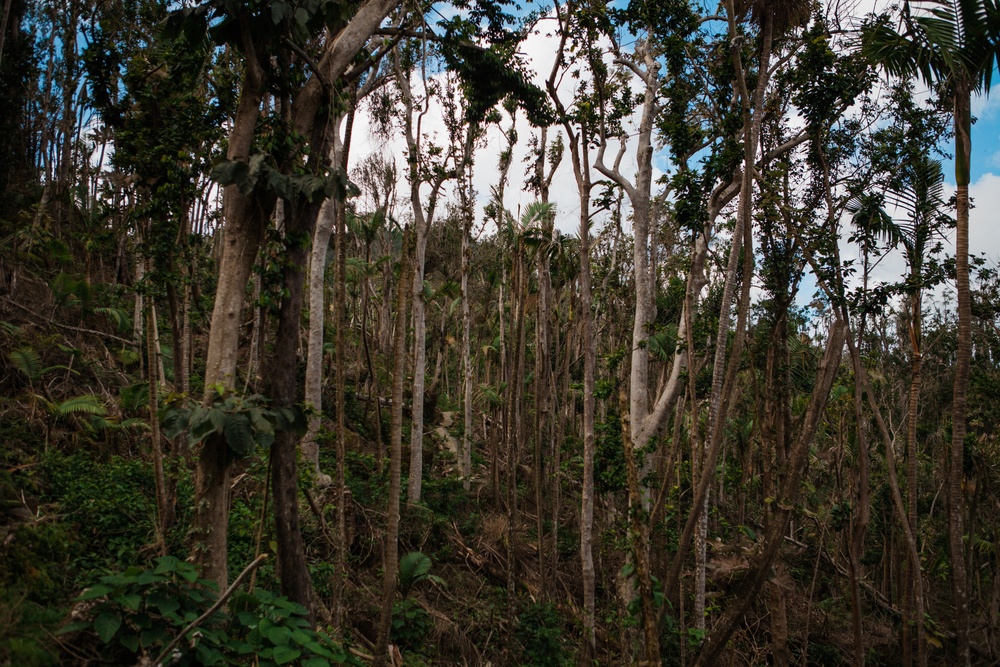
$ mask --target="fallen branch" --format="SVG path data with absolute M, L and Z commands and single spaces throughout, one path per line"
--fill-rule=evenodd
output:
M 70 325 L 62 323 L 35 312 L 11 299 L 7 297 L 3 297 L 6 302 L 13 305 L 34 317 L 46 323 L 68 330 L 97 336 L 134 347 L 138 347 L 138 343 L 109 333 L 99 331 Z

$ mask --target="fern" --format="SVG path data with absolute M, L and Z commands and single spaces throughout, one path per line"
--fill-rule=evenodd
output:
M 135 412 L 149 405 L 149 387 L 148 383 L 140 382 L 122 388 L 119 395 L 121 408 L 125 412 Z
M 140 353 L 135 350 L 127 348 L 123 348 L 118 352 L 118 356 L 122 363 L 127 366 L 136 364 L 140 361 L 141 357 Z
M 132 325 L 130 316 L 123 309 L 108 307 L 101 307 L 94 309 L 94 313 L 105 315 L 120 332 L 126 332 L 130 330 Z
M 60 403 L 53 404 L 53 412 L 58 416 L 65 416 L 73 414 L 88 414 L 102 416 L 107 413 L 106 408 L 101 400 L 97 396 L 90 394 L 85 394 L 78 396 L 72 397 Z
M 26 376 L 30 382 L 38 378 L 44 370 L 42 366 L 41 358 L 35 350 L 29 347 L 21 347 L 10 353 L 8 357 L 17 369 L 19 371 Z
M 2 330 L 6 333 L 13 336 L 20 336 L 22 332 L 19 327 L 9 322 L 5 321 L 0 321 L 0 330 Z

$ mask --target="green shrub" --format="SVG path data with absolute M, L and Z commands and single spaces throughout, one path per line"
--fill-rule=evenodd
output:
M 565 622 L 553 606 L 545 603 L 535 603 L 530 605 L 519 615 L 516 634 L 521 650 L 522 660 L 521 664 L 536 667 L 560 667 L 573 663 L 565 641 Z
M 431 628 L 431 622 L 428 614 L 414 599 L 406 598 L 395 603 L 393 609 L 391 635 L 392 643 L 411 650 L 420 650 L 426 640 Z
M 106 576 L 80 596 L 79 602 L 92 604 L 83 613 L 84 619 L 69 624 L 61 630 L 62 634 L 83 633 L 77 645 L 84 645 L 87 637 L 104 660 L 113 664 L 136 664 L 141 656 L 157 657 L 193 621 L 206 613 L 215 600 L 211 582 L 199 578 L 194 566 L 171 556 L 157 558 L 154 569 L 130 568 L 123 573 Z M 259 589 L 251 593 L 238 594 L 231 599 L 228 612 L 216 610 L 173 648 L 174 665 L 242 665 L 253 659 L 260 666 L 297 665 L 304 667 L 323 667 L 333 664 L 358 664 L 325 634 L 311 630 L 304 607 Z

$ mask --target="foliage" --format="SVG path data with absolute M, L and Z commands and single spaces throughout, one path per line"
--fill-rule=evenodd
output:
M 83 606 L 85 619 L 63 626 L 61 634 L 85 631 L 97 637 L 103 657 L 121 664 L 132 664 L 142 655 L 158 655 L 179 632 L 205 613 L 214 601 L 211 582 L 199 578 L 194 566 L 171 556 L 157 558 L 153 569 L 130 568 L 123 573 L 104 576 L 77 599 Z M 219 609 L 210 616 L 175 649 L 174 665 L 239 665 L 253 655 L 257 664 L 268 666 L 295 664 L 305 667 L 321 667 L 333 664 L 354 664 L 345 651 L 328 637 L 310 629 L 305 608 L 260 589 L 234 598 L 227 613 Z
M 516 636 L 521 652 L 521 664 L 536 667 L 563 667 L 573 664 L 572 657 L 567 641 L 566 622 L 551 603 L 532 603 L 525 608 L 518 617 Z
M 98 460 L 89 451 L 78 451 L 67 457 L 54 452 L 45 461 L 46 499 L 58 503 L 62 524 L 71 530 L 66 546 L 72 559 L 71 583 L 77 586 L 93 579 L 96 573 L 113 569 L 127 556 L 152 540 L 154 529 L 155 503 L 147 490 L 154 487 L 151 466 L 139 460 L 122 457 Z
M 625 457 L 623 447 L 621 421 L 617 415 L 610 413 L 607 419 L 597 424 L 595 430 L 595 453 L 594 457 L 595 477 L 595 488 L 601 493 L 611 493 L 623 491 L 627 488 L 627 481 Z
M 443 586 L 444 582 L 440 577 L 430 574 L 432 562 L 428 556 L 420 552 L 409 552 L 399 560 L 399 588 L 404 597 L 408 595 L 414 585 L 424 581 L 430 581 Z
M 406 598 L 395 603 L 393 607 L 391 634 L 392 643 L 414 650 L 418 650 L 424 645 L 432 626 L 428 613 L 413 598 Z
M 167 438 L 173 438 L 187 431 L 190 445 L 197 445 L 211 435 L 224 438 L 229 449 L 235 456 L 248 457 L 258 448 L 264 449 L 270 446 L 277 431 L 294 431 L 300 435 L 305 432 L 305 416 L 301 409 L 289 407 L 281 408 L 269 408 L 267 399 L 260 395 L 241 396 L 229 393 L 219 386 L 210 405 L 203 405 L 190 409 L 174 405 L 166 405 L 160 417 L 164 434 Z

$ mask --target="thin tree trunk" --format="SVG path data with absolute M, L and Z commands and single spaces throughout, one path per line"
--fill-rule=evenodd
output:
M 583 140 L 584 148 L 578 149 L 582 155 L 574 158 L 574 162 L 583 166 L 578 170 L 577 179 L 580 195 L 580 299 L 581 323 L 584 363 L 583 390 L 583 476 L 581 494 L 581 555 L 584 597 L 584 630 L 588 648 L 592 656 L 596 649 L 595 621 L 596 609 L 596 586 L 592 547 L 594 502 L 595 401 L 594 392 L 596 357 L 596 341 L 593 333 L 590 254 L 589 213 L 590 187 L 588 157 Z
M 2 64 L 3 48 L 4 50 L 5 41 L 13 0 L 5 0 L 4 4 L 2 22 L 0 22 L 0 64 Z
M 969 164 L 971 152 L 971 118 L 969 84 L 963 79 L 958 84 L 954 99 L 954 125 L 956 140 L 956 286 L 958 306 L 958 329 L 952 412 L 952 437 L 948 477 L 950 565 L 955 618 L 957 665 L 971 665 L 969 629 L 969 603 L 964 536 L 964 444 L 966 433 L 966 409 L 972 346 L 971 331 L 971 295 L 969 279 Z
M 305 381 L 305 401 L 311 408 L 306 432 L 299 446 L 304 464 L 311 468 L 315 476 L 314 483 L 321 488 L 329 486 L 333 480 L 321 471 L 317 438 L 322 423 L 322 391 L 324 358 L 323 341 L 325 328 L 326 260 L 330 240 L 341 203 L 332 198 L 322 204 L 313 237 L 309 263 L 309 321 Z M 339 313 L 344 304 L 335 301 L 333 308 L 335 313 Z
M 649 524 L 644 514 L 639 481 L 639 473 L 635 458 L 635 444 L 632 440 L 627 398 L 623 391 L 620 396 L 620 407 L 623 447 L 625 456 L 630 505 L 629 509 L 630 523 L 630 537 L 641 602 L 644 636 L 645 665 L 657 666 L 661 664 L 658 615 L 655 606 L 650 563 Z
M 408 502 L 413 505 L 420 501 L 422 488 L 424 411 L 426 362 L 426 307 L 423 291 L 427 239 L 434 219 L 438 195 L 445 180 L 452 176 L 449 172 L 441 168 L 431 180 L 421 175 L 421 167 L 431 166 L 420 164 L 422 134 L 420 126 L 429 104 L 430 94 L 425 88 L 424 107 L 416 120 L 414 101 L 409 79 L 409 72 L 404 72 L 398 56 L 394 61 L 397 83 L 404 106 L 404 134 L 410 159 L 408 177 L 410 188 L 410 202 L 415 228 L 416 243 L 413 288 L 414 350 L 414 378 L 413 387 L 409 477 L 408 482 Z M 426 210 L 421 198 L 421 186 L 427 182 L 431 187 Z M 450 149 L 441 164 L 448 164 L 452 154 Z
M 403 388 L 405 376 L 407 313 L 412 278 L 411 255 L 413 247 L 413 234 L 407 226 L 404 237 L 400 271 L 400 279 L 397 291 L 398 301 L 395 323 L 392 387 L 389 495 L 388 499 L 387 520 L 383 566 L 384 575 L 378 635 L 374 652 L 374 667 L 381 667 L 385 664 L 396 588 L 398 561 L 398 535 L 400 512 L 401 480 Z
M 907 410 L 907 517 L 910 531 L 915 541 L 918 535 L 917 514 L 917 426 L 918 408 L 921 383 L 922 356 L 921 351 L 921 294 L 919 288 L 910 299 L 911 378 Z M 918 563 L 916 568 L 911 563 L 907 571 L 909 585 L 904 588 L 907 603 L 904 608 L 912 614 L 908 616 L 904 613 L 903 654 L 904 666 L 911 663 L 912 642 L 908 641 L 908 625 L 912 624 L 916 631 L 917 661 L 918 667 L 926 667 L 926 656 L 924 622 L 923 615 L 915 612 L 910 602 L 923 596 L 923 582 L 922 571 Z
M 851 537 L 849 560 L 852 607 L 852 623 L 854 638 L 854 662 L 857 667 L 864 667 L 866 655 L 862 622 L 862 604 L 860 591 L 861 569 L 861 557 L 863 552 L 865 536 L 870 518 L 870 492 L 867 425 L 862 406 L 864 390 L 860 374 L 855 374 L 854 400 L 853 399 L 857 433 L 857 442 L 858 500 L 854 515 L 854 524 Z M 864 327 L 863 320 L 858 336 L 863 336 Z
M 744 238 L 752 239 L 752 213 L 755 157 L 762 124 L 764 95 L 769 79 L 763 74 L 758 81 L 752 101 L 744 83 L 740 90 L 744 121 L 744 146 L 743 179 L 740 193 L 738 222 L 732 242 L 721 304 L 715 349 L 708 419 L 709 435 L 705 442 L 714 449 L 715 442 L 721 438 L 725 417 L 722 408 L 723 400 L 723 383 L 727 368 L 726 353 L 729 331 L 731 301 L 734 295 L 740 248 Z M 693 499 L 702 506 L 695 511 L 699 517 L 697 530 L 695 534 L 696 586 L 693 614 L 697 629 L 704 631 L 705 627 L 705 573 L 709 500 L 709 488 L 706 484 L 704 495 Z M 759 71 L 768 72 L 771 52 L 773 22 L 770 12 L 764 10 Z M 732 53 L 736 78 L 743 82 L 743 64 L 738 48 L 733 46 Z M 703 476 L 714 474 L 715 460 L 706 455 L 706 466 L 702 472 Z M 728 363 L 728 367 L 739 364 L 739 360 L 734 356 Z M 734 24 L 731 17 L 729 30 L 735 35 Z M 731 0 L 726 11 L 733 12 Z M 745 274 L 744 281 L 750 281 L 750 274 Z
M 347 499 L 346 478 L 346 443 L 347 439 L 346 418 L 346 333 L 347 329 L 346 306 L 347 295 L 346 268 L 347 259 L 346 208 L 345 202 L 339 202 L 336 214 L 336 249 L 337 257 L 335 302 L 334 306 L 336 359 L 335 384 L 337 419 L 337 445 L 336 454 L 337 464 L 336 487 L 337 506 L 336 511 L 338 544 L 336 554 L 336 572 L 333 584 L 333 616 L 334 628 L 343 631 L 344 590 L 347 574 L 347 535 L 346 512 Z M 346 121 L 344 138 L 339 155 L 339 164 L 335 163 L 346 177 L 357 101 L 357 90 L 355 87 Z
M 273 203 L 273 197 L 262 203 L 243 195 L 235 184 L 224 188 L 223 211 L 226 222 L 223 234 L 218 282 L 209 336 L 204 382 L 205 390 L 203 402 L 209 405 L 218 394 L 215 387 L 231 391 L 234 387 L 239 346 L 239 333 L 246 285 Z M 219 590 L 225 590 L 228 584 L 227 569 L 228 496 L 231 458 L 224 437 L 212 434 L 203 444 L 195 471 L 194 515 L 192 523 L 193 558 L 202 567 L 202 576 L 216 583 Z M 228 160 L 248 161 L 263 92 L 263 73 L 252 56 L 247 59 L 243 87 L 229 140 Z
M 160 380 L 156 360 L 159 352 L 155 326 L 155 309 L 152 298 L 145 299 L 145 317 L 148 324 L 146 328 L 147 356 L 147 370 L 149 389 L 149 410 L 151 433 L 151 448 L 153 459 L 158 515 L 157 530 L 161 548 L 165 548 L 166 535 L 173 523 L 173 504 L 169 496 L 164 469 L 164 459 L 158 413 L 159 408 L 158 399 Z M 147 264 L 152 262 L 147 257 Z
M 461 278 L 462 341 L 461 345 L 462 371 L 463 434 L 461 443 L 460 462 L 463 489 L 467 491 L 471 489 L 471 451 L 473 424 L 473 371 L 471 355 L 471 297 L 469 289 L 469 278 L 471 270 L 471 236 L 475 213 L 472 200 L 472 160 L 466 155 L 466 172 L 460 176 L 460 197 L 463 207 L 462 215 Z

